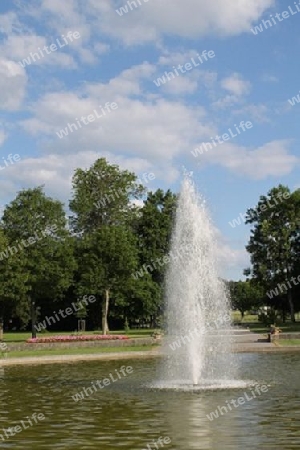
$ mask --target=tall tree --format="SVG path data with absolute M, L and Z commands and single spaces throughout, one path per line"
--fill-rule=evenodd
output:
M 107 162 L 105 158 L 99 158 L 89 170 L 76 169 L 73 179 L 73 197 L 70 203 L 70 208 L 74 214 L 71 218 L 71 224 L 74 231 L 78 233 L 87 233 L 92 232 L 105 225 L 119 225 L 131 222 L 133 212 L 136 210 L 132 201 L 135 199 L 139 199 L 145 194 L 145 188 L 141 185 L 137 183 L 137 176 L 133 173 L 126 170 L 122 170 L 116 165 L 112 165 Z
M 111 297 L 116 298 L 120 292 L 124 292 L 129 279 L 136 268 L 138 260 L 136 240 L 132 232 L 123 226 L 106 225 L 94 232 L 84 236 L 81 242 L 82 248 L 80 278 L 78 282 L 78 294 L 88 292 L 96 296 L 100 301 L 102 305 L 102 332 L 105 336 L 109 330 L 108 321 L 109 306 Z
M 295 269 L 299 256 L 297 249 L 299 241 L 300 210 L 299 207 L 299 192 L 291 193 L 288 187 L 281 185 L 270 190 L 266 196 L 261 196 L 257 206 L 248 210 L 247 215 L 246 223 L 253 224 L 249 243 L 246 248 L 251 255 L 252 268 L 248 272 L 267 290 L 272 288 L 279 283 L 284 283 L 288 286 Z M 295 321 L 295 314 L 292 289 L 289 286 L 286 293 L 286 301 L 289 307 L 292 321 Z
M 28 316 L 29 310 L 25 300 L 28 289 L 26 285 L 27 279 L 27 274 L 24 268 L 25 260 L 18 255 L 11 255 L 8 259 L 7 256 L 9 242 L 4 233 L 0 228 L 0 318 L 5 320 L 4 322 L 14 317 L 19 319 L 22 325 L 28 320 Z
M 139 239 L 140 261 L 141 266 L 146 265 L 153 266 L 152 276 L 153 280 L 161 285 L 163 283 L 166 265 L 155 264 L 156 261 L 167 255 L 170 249 L 171 236 L 177 201 L 177 196 L 169 190 L 165 192 L 160 189 L 154 192 L 149 192 L 140 213 L 137 223 L 136 231 Z
M 136 255 L 136 242 L 131 231 L 133 220 L 138 213 L 138 207 L 134 205 L 134 200 L 141 199 L 145 192 L 145 188 L 139 183 L 136 175 L 126 170 L 122 170 L 116 165 L 109 164 L 105 158 L 100 158 L 87 170 L 77 169 L 73 178 L 73 197 L 70 203 L 70 209 L 74 213 L 70 221 L 72 229 L 81 237 L 85 255 L 83 259 L 86 263 L 80 267 L 79 280 L 80 287 L 89 288 L 92 293 L 99 296 L 102 302 L 102 330 L 105 335 L 109 327 L 107 320 L 111 293 L 117 294 L 121 283 L 125 283 L 126 277 L 130 277 L 137 262 Z
M 75 265 L 73 254 L 71 237 L 66 227 L 66 219 L 62 203 L 44 195 L 42 187 L 38 187 L 33 189 L 23 190 L 17 196 L 6 208 L 3 215 L 1 226 L 8 240 L 8 246 L 6 252 L 6 257 L 15 256 L 21 263 L 23 273 L 26 279 L 24 288 L 20 297 L 27 306 L 28 315 L 30 310 L 32 325 L 32 336 L 36 337 L 35 322 L 35 315 L 36 307 L 61 296 L 66 289 L 70 286 Z
M 230 294 L 232 305 L 232 307 L 239 310 L 243 319 L 245 312 L 251 309 L 262 305 L 264 296 L 263 290 L 256 284 L 249 281 L 241 281 L 230 281 L 229 284 Z

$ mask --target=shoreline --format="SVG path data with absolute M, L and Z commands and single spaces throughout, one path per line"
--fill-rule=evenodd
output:
M 19 365 L 27 365 L 65 363 L 74 363 L 88 361 L 109 361 L 118 360 L 141 359 L 155 358 L 163 356 L 159 349 L 154 350 L 140 351 L 103 353 L 70 355 L 56 355 L 31 357 L 21 357 L 0 359 L 0 367 Z M 279 347 L 275 345 L 273 346 L 245 345 L 237 345 L 233 353 L 273 353 L 277 352 L 286 353 L 300 352 L 300 346 L 289 346 Z
M 159 356 L 158 351 L 148 350 L 150 351 L 123 352 L 87 354 L 69 355 L 49 355 L 51 356 L 26 357 L 8 358 L 0 360 L 0 367 L 6 366 L 19 365 L 42 364 L 66 363 L 102 360 L 103 361 L 117 360 L 128 359 L 137 359 L 150 358 Z

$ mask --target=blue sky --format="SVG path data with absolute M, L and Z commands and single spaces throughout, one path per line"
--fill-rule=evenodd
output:
M 115 10 L 126 5 L 126 1 L 90 0 L 33 0 L 29 2 L 1 0 L 0 7 L 0 140 L 2 169 L 0 174 L 1 207 L 14 198 L 18 190 L 43 184 L 48 194 L 66 203 L 70 197 L 71 180 L 75 167 L 87 168 L 99 157 L 105 157 L 111 162 L 133 171 L 140 177 L 145 173 L 155 173 L 155 179 L 146 184 L 151 191 L 159 187 L 178 191 L 184 167 L 193 172 L 196 185 L 206 199 L 219 235 L 220 243 L 219 252 L 224 276 L 239 279 L 250 262 L 244 247 L 249 237 L 249 228 L 243 224 L 234 228 L 228 223 L 257 203 L 259 196 L 280 183 L 287 185 L 293 190 L 299 187 L 299 137 L 300 103 L 293 106 L 287 101 L 299 93 L 300 85 L 298 73 L 300 40 L 299 30 L 300 14 L 293 3 L 269 0 L 216 0 L 209 2 L 201 0 L 136 0 L 136 6 L 120 16 Z M 236 127 L 242 122 L 251 122 L 252 127 L 195 157 L 191 151 Z M 159 87 L 153 81 L 189 63 L 204 52 L 214 51 L 214 56 L 173 77 Z M 106 115 L 81 122 L 81 127 L 62 138 L 56 134 L 78 119 L 92 115 L 101 110 L 107 104 Z M 262 30 L 255 35 L 251 30 L 272 16 L 288 11 L 289 16 Z M 12 162 L 7 159 L 9 154 L 20 154 L 20 161 Z M 31 56 L 40 49 L 40 59 Z M 50 44 L 56 44 L 56 50 L 50 51 Z

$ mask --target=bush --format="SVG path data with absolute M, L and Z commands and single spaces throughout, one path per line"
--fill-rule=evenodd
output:
M 129 324 L 127 318 L 125 320 L 124 326 L 124 330 L 126 334 L 127 334 L 130 330 Z
M 274 309 L 271 309 L 267 311 L 261 311 L 258 316 L 258 318 L 259 322 L 260 322 L 267 327 L 271 326 L 271 325 L 276 323 L 279 318 L 278 314 L 277 313 Z

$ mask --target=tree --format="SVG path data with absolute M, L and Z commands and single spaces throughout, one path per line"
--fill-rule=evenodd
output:
M 29 312 L 27 304 L 24 300 L 28 290 L 26 285 L 27 277 L 26 271 L 24 271 L 24 258 L 21 258 L 17 255 L 13 255 L 8 258 L 6 257 L 9 244 L 8 240 L 4 234 L 3 230 L 0 229 L 0 307 L 0 318 L 6 321 L 10 318 L 16 316 L 20 318 L 21 324 L 27 321 Z
M 137 268 L 138 258 L 136 240 L 132 232 L 123 226 L 106 225 L 93 232 L 84 236 L 81 242 L 82 249 L 80 278 L 78 284 L 78 292 L 89 292 L 102 300 L 102 333 L 105 335 L 109 329 L 108 324 L 108 313 L 111 296 L 117 297 L 121 291 L 122 292 L 132 274 Z
M 251 235 L 249 243 L 246 248 L 251 255 L 252 268 L 248 271 L 267 291 L 279 283 L 284 283 L 288 284 L 295 270 L 296 265 L 299 260 L 299 252 L 296 250 L 299 245 L 299 227 L 300 223 L 299 194 L 299 190 L 292 194 L 287 187 L 281 185 L 270 190 L 266 196 L 261 196 L 257 206 L 248 210 L 247 215 L 246 223 L 255 225 L 251 231 Z M 286 293 L 286 301 L 289 306 L 292 321 L 295 321 L 295 314 L 292 289 L 289 286 Z
M 254 284 L 249 281 L 240 281 L 235 282 L 234 280 L 229 282 L 230 295 L 233 308 L 238 310 L 241 314 L 243 320 L 245 312 L 253 308 L 256 308 L 262 304 L 263 295 L 263 291 L 259 286 Z
M 132 200 L 142 198 L 145 192 L 145 188 L 141 185 L 137 183 L 137 176 L 133 173 L 126 170 L 122 170 L 116 165 L 108 164 L 105 158 L 99 158 L 89 170 L 76 169 L 73 179 L 73 198 L 70 202 L 70 209 L 76 214 L 71 217 L 71 225 L 74 231 L 78 233 L 90 233 L 105 225 L 119 225 L 130 224 L 133 213 L 137 212 Z
M 7 257 L 10 261 L 11 256 L 15 256 L 21 264 L 23 276 L 26 280 L 22 291 L 18 285 L 16 288 L 22 301 L 22 312 L 26 303 L 27 317 L 23 317 L 24 322 L 28 321 L 31 314 L 32 328 L 32 336 L 36 337 L 35 320 L 36 308 L 63 295 L 64 291 L 70 286 L 75 265 L 75 261 L 73 257 L 72 240 L 69 232 L 66 228 L 66 219 L 62 203 L 44 195 L 42 187 L 38 187 L 33 189 L 23 190 L 17 196 L 6 208 L 3 215 L 1 226 L 8 241 Z
M 177 201 L 177 196 L 169 190 L 165 193 L 160 188 L 157 191 L 148 193 L 147 198 L 144 203 L 143 209 L 141 208 L 139 217 L 137 222 L 136 231 L 139 239 L 140 259 L 140 265 L 149 265 L 168 254 L 170 248 L 171 236 Z M 157 265 L 153 265 L 152 277 L 154 281 L 162 285 L 166 269 L 166 265 Z

